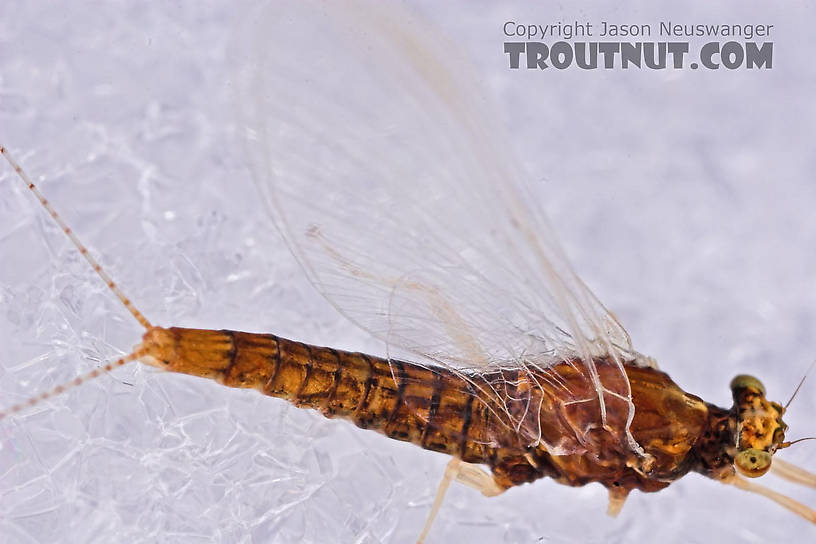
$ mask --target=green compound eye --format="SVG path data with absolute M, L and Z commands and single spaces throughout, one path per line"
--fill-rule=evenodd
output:
M 733 391 L 750 388 L 757 390 L 761 395 L 765 396 L 765 386 L 756 378 L 749 375 L 738 375 L 731 380 L 730 387 Z
M 753 448 L 749 448 L 738 453 L 735 458 L 734 463 L 737 468 L 744 476 L 753 478 L 761 476 L 767 472 L 771 465 L 772 457 L 770 453 Z

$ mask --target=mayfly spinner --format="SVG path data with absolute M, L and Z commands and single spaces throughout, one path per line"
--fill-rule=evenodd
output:
M 208 378 L 226 386 L 256 390 L 452 457 L 421 538 L 427 533 L 450 481 L 457 480 L 490 496 L 545 477 L 574 487 L 597 481 L 609 489 L 609 512 L 617 514 L 631 490 L 658 491 L 691 471 L 767 497 L 816 524 L 816 511 L 748 480 L 770 471 L 795 482 L 816 487 L 816 477 L 772 456 L 790 444 L 782 418 L 787 406 L 768 400 L 761 381 L 741 374 L 731 382 L 734 406 L 722 409 L 680 389 L 653 361 L 633 350 L 628 334 L 575 274 L 544 216 L 518 184 L 522 177 L 494 130 L 479 93 L 459 75 L 446 45 L 408 18 L 395 19 L 376 3 L 361 9 L 338 2 L 319 3 L 303 18 L 304 2 L 297 2 L 297 13 L 280 4 L 258 16 L 256 31 L 243 37 L 256 55 L 237 66 L 238 105 L 259 189 L 283 237 L 315 287 L 344 314 L 401 354 L 378 357 L 304 344 L 273 335 L 157 326 L 148 320 L 112 281 L 4 147 L 0 151 L 99 275 L 147 332 L 130 354 L 1 413 L 5 417 L 134 360 L 165 370 Z M 283 43 L 302 43 L 298 56 L 267 43 L 270 34 Z

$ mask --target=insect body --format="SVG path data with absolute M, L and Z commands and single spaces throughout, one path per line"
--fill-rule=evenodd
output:
M 581 437 L 599 410 L 598 401 L 569 405 L 562 404 L 557 390 L 533 386 L 519 370 L 498 370 L 491 374 L 473 374 L 466 379 L 444 368 L 426 368 L 412 363 L 306 345 L 276 336 L 237 332 L 152 327 L 136 350 L 147 363 L 167 370 L 213 379 L 226 386 L 255 389 L 269 396 L 281 397 L 301 407 L 318 409 L 326 416 L 350 419 L 359 427 L 376 430 L 391 438 L 412 442 L 426 449 L 443 452 L 469 463 L 488 465 L 500 490 L 548 476 L 573 486 L 600 481 L 619 499 L 633 489 L 656 492 L 691 470 L 725 481 L 735 478 L 734 466 L 751 478 L 764 474 L 771 466 L 771 456 L 785 441 L 782 406 L 765 400 L 763 384 L 750 376 L 738 376 L 732 383 L 735 404 L 732 410 L 721 409 L 681 390 L 664 372 L 630 363 L 625 366 L 637 412 L 631 430 L 651 460 L 644 464 L 637 456 L 604 439 L 603 429 Z M 499 384 L 506 386 L 510 412 L 528 412 L 521 419 L 524 424 L 540 427 L 545 440 L 584 453 L 553 457 L 545 447 L 533 447 L 518 438 L 520 434 L 506 427 L 497 415 L 503 410 L 478 394 Z M 563 375 L 569 386 L 580 389 L 585 380 L 571 363 L 564 363 Z M 624 402 L 608 406 L 611 424 L 622 424 L 628 410 Z M 599 360 L 598 367 L 603 378 L 615 371 L 610 363 Z M 527 409 L 531 405 L 541 407 L 538 411 Z
M 258 390 L 453 457 L 438 498 L 454 478 L 489 495 L 547 476 L 573 486 L 598 481 L 610 490 L 610 511 L 618 511 L 629 490 L 657 491 L 692 470 L 750 490 L 761 490 L 736 474 L 758 476 L 773 466 L 782 476 L 813 485 L 814 477 L 769 458 L 786 443 L 782 406 L 766 401 L 763 386 L 755 379 L 740 376 L 732 385 L 735 406 L 721 410 L 684 391 L 633 349 L 626 332 L 574 273 L 545 219 L 514 183 L 520 177 L 489 125 L 483 123 L 483 105 L 474 86 L 462 82 L 438 51 L 448 51 L 411 22 L 392 19 L 375 4 L 362 10 L 332 2 L 312 5 L 312 17 L 291 16 L 308 2 L 265 12 L 249 38 L 259 57 L 238 68 L 239 105 L 259 188 L 280 230 L 311 282 L 343 313 L 407 357 L 381 358 L 310 346 L 271 335 L 155 327 L 117 290 L 118 296 L 147 330 L 141 344 L 129 355 L 91 373 L 91 377 L 136 359 L 163 369 L 213 379 L 225 385 Z M 305 63 L 265 40 L 289 32 L 314 50 Z M 812 521 L 814 511 L 763 489 L 763 493 Z M 113 289 L 113 283 L 91 258 L 91 263 Z

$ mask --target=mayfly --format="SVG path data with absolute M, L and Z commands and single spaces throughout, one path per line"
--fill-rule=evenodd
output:
M 682 391 L 648 359 L 635 352 L 624 329 L 572 271 L 545 218 L 515 184 L 521 177 L 493 130 L 477 91 L 461 82 L 445 46 L 407 20 L 393 21 L 373 5 L 362 11 L 333 3 L 312 10 L 314 16 L 304 21 L 277 8 L 258 22 L 258 33 L 248 36 L 259 56 L 239 68 L 240 110 L 261 192 L 289 246 L 316 287 L 345 315 L 402 353 L 384 358 L 309 346 L 271 335 L 156 327 L 144 317 L 92 259 L 91 263 L 147 331 L 134 352 L 92 373 L 91 377 L 136 359 L 162 369 L 212 378 L 228 386 L 253 388 L 425 447 L 454 457 L 438 497 L 453 478 L 490 495 L 547 476 L 572 486 L 598 481 L 610 490 L 610 511 L 619 510 L 629 490 L 657 491 L 691 470 L 762 493 L 813 521 L 812 510 L 746 481 L 736 471 L 755 477 L 771 468 L 792 480 L 813 484 L 812 476 L 770 457 L 778 448 L 787 446 L 781 405 L 766 401 L 764 388 L 755 378 L 739 377 L 732 383 L 735 407 L 724 411 Z M 268 35 L 304 46 L 299 57 L 267 45 Z M 61 225 L 86 257 L 90 256 L 66 225 Z

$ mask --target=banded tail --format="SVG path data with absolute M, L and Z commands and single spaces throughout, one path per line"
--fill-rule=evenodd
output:
M 153 327 L 150 322 L 123 292 L 92 255 L 74 232 L 64 221 L 53 206 L 45 197 L 5 147 L 0 145 L 0 153 L 9 163 L 17 175 L 25 184 L 87 262 L 131 314 L 145 329 L 149 330 Z M 60 394 L 69 389 L 96 378 L 130 362 L 137 360 L 145 354 L 141 351 L 136 350 L 128 354 L 69 381 L 14 405 L 4 410 L 0 410 L 0 420 L 10 415 L 31 407 L 47 399 Z

